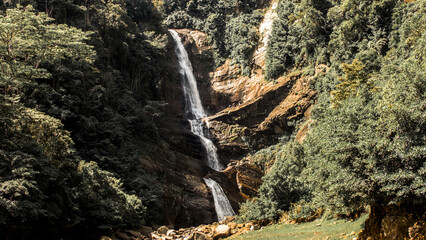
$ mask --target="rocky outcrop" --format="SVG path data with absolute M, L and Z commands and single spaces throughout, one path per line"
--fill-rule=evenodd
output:
M 265 11 L 264 18 L 259 27 L 259 43 L 254 52 L 251 61 L 251 67 L 252 71 L 250 76 L 241 76 L 241 68 L 231 60 L 227 60 L 224 64 L 211 73 L 211 83 L 213 92 L 210 94 L 217 96 L 220 102 L 218 110 L 222 110 L 226 108 L 250 101 L 262 95 L 270 90 L 274 86 L 274 82 L 268 82 L 264 80 L 264 76 L 266 53 L 266 49 L 272 29 L 273 22 L 277 17 L 275 10 L 278 4 L 278 0 L 271 0 L 269 6 Z
M 234 210 L 235 211 L 239 209 L 239 203 L 253 197 L 257 194 L 257 190 L 260 186 L 262 182 L 261 181 L 263 174 L 261 170 L 249 162 L 247 161 L 243 161 L 239 162 L 235 162 L 229 165 L 224 171 L 218 172 L 213 172 L 206 176 L 216 181 L 221 186 L 228 198 Z
M 203 105 L 206 111 L 211 114 L 217 112 L 220 107 L 220 103 L 222 99 L 219 99 L 217 94 L 215 94 L 211 87 L 210 78 L 211 72 L 214 71 L 214 66 L 213 49 L 209 44 L 207 35 L 204 33 L 199 31 L 186 29 L 179 29 L 174 30 L 179 34 L 191 60 L 193 69 L 193 73 L 197 80 L 198 88 Z
M 213 239 L 225 238 L 229 236 L 231 233 L 231 229 L 228 225 L 222 224 L 218 226 L 214 229 L 213 235 Z
M 147 105 L 153 106 L 152 121 L 155 125 L 156 132 L 151 135 L 156 143 L 145 147 L 150 150 L 139 157 L 139 161 L 142 167 L 149 173 L 158 178 L 162 189 L 162 196 L 155 196 L 163 202 L 163 208 L 158 210 L 157 215 L 164 217 L 157 222 L 150 222 L 152 228 L 157 224 L 173 225 L 176 227 L 185 227 L 209 223 L 215 221 L 216 217 L 212 198 L 204 182 L 203 178 L 210 170 L 206 164 L 206 157 L 202 146 L 198 137 L 192 134 L 189 123 L 185 118 L 184 100 L 182 87 L 175 56 L 172 39 L 170 39 L 170 63 L 176 67 L 174 73 L 170 76 L 165 76 L 163 81 L 159 83 L 159 98 L 163 102 L 149 102 Z M 155 107 L 164 105 L 161 112 Z M 200 45 L 195 45 L 200 49 L 205 49 Z M 143 109 L 143 111 L 149 111 L 149 109 Z
M 228 108 L 208 118 L 212 132 L 218 141 L 218 147 L 224 158 L 233 159 L 237 159 L 246 153 L 250 150 L 259 150 L 275 143 L 276 137 L 294 131 L 293 123 L 304 118 L 309 118 L 309 110 L 314 101 L 315 91 L 309 88 L 309 80 L 313 77 L 306 77 L 296 73 L 294 75 L 278 79 L 277 83 L 260 96 L 249 101 L 233 107 Z M 317 66 L 317 72 L 326 71 L 326 66 Z
M 265 81 L 264 77 L 266 49 L 273 23 L 277 16 L 275 11 L 278 1 L 271 1 L 265 12 L 263 20 L 259 27 L 260 41 L 252 56 L 251 65 L 251 76 L 242 76 L 240 67 L 229 59 L 221 66 L 211 71 L 211 66 L 206 67 L 200 56 L 211 56 L 212 50 L 208 45 L 207 36 L 197 31 L 183 29 L 178 31 L 183 38 L 186 47 L 189 51 L 197 78 L 203 102 L 209 109 L 212 116 L 208 118 L 210 128 L 219 150 L 220 158 L 227 163 L 243 158 L 248 152 L 261 149 L 275 143 L 278 135 L 289 134 L 294 131 L 293 123 L 309 116 L 309 110 L 316 92 L 309 88 L 309 81 L 314 76 L 306 76 L 297 71 L 285 77 L 280 78 L 275 81 Z M 325 66 L 320 64 L 316 69 L 315 74 L 329 69 Z M 307 131 L 307 124 L 301 133 L 297 139 L 301 140 Z

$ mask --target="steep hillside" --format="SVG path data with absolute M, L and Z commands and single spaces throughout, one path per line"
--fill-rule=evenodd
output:
M 201 177 L 206 175 L 208 170 L 204 161 L 204 155 L 198 139 L 190 133 L 187 121 L 183 117 L 182 91 L 175 63 L 173 43 L 165 27 L 161 24 L 162 16 L 150 1 L 18 1 L 25 7 L 21 7 L 14 1 L 2 2 L 1 31 L 3 39 L 0 44 L 1 52 L 1 146 L 1 238 L 17 239 L 26 238 L 38 239 L 72 237 L 77 239 L 88 238 L 122 227 L 132 228 L 143 225 L 172 224 L 187 226 L 214 221 L 215 215 L 211 196 Z M 54 52 L 56 39 L 61 39 L 70 51 L 57 59 L 50 55 L 60 53 L 46 51 L 42 46 L 43 40 Z M 42 74 L 33 77 L 27 69 L 40 69 Z M 16 63 L 19 68 L 19 75 L 9 71 Z M 7 41 L 8 36 L 21 40 L 10 45 Z M 30 39 L 33 26 L 39 34 Z M 86 49 L 71 52 L 80 44 Z M 45 32 L 42 24 L 49 24 L 50 30 Z M 88 61 L 83 59 L 86 50 Z M 11 53 L 11 48 L 20 50 Z M 39 23 L 45 17 L 46 22 Z

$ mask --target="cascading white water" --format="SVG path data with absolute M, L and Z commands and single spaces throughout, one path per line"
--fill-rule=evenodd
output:
M 208 166 L 217 171 L 224 170 L 223 165 L 219 161 L 217 150 L 213 143 L 204 133 L 209 131 L 206 127 L 207 122 L 203 123 L 203 119 L 207 117 L 203 107 L 201 101 L 197 86 L 196 80 L 193 74 L 193 69 L 187 53 L 177 32 L 173 30 L 169 30 L 174 40 L 176 46 L 175 51 L 178 59 L 178 63 L 180 68 L 180 72 L 186 105 L 187 113 L 187 117 L 191 127 L 191 131 L 200 138 L 202 144 L 206 150 L 208 161 Z
M 195 78 L 193 74 L 193 69 L 185 49 L 177 32 L 173 30 L 169 30 L 173 38 L 176 45 L 175 50 L 180 68 L 180 72 L 186 105 L 187 113 L 187 117 L 191 127 L 192 132 L 199 137 L 206 151 L 208 160 L 208 165 L 214 170 L 219 171 L 225 169 L 219 161 L 217 150 L 213 143 L 204 133 L 208 131 L 206 127 L 208 123 L 207 119 L 205 124 L 202 119 L 207 117 L 201 102 Z M 229 201 L 219 184 L 209 178 L 204 178 L 205 182 L 212 192 L 213 196 L 216 213 L 219 221 L 223 221 L 226 216 L 234 216 L 235 214 Z
M 211 190 L 213 195 L 214 202 L 216 213 L 217 213 L 218 221 L 222 221 L 226 218 L 224 217 L 234 216 L 235 214 L 230 203 L 228 199 L 224 193 L 221 187 L 218 183 L 213 180 L 209 178 L 204 178 L 205 181 L 207 185 Z

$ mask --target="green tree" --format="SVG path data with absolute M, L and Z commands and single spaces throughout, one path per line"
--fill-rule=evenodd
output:
M 71 195 L 72 189 L 72 182 L 75 178 L 76 160 L 73 154 L 72 142 L 68 132 L 63 130 L 60 121 L 33 109 L 26 108 L 16 101 L 1 95 L 0 100 L 0 132 L 2 136 L 0 143 L 1 166 L 0 181 L 0 209 L 2 217 L 0 221 L 0 229 L 8 228 L 31 228 L 32 225 L 36 226 L 38 221 L 50 226 L 56 224 L 60 226 L 71 224 L 79 220 L 76 203 Z
M 295 203 L 306 197 L 308 194 L 307 190 L 302 181 L 301 174 L 306 165 L 304 157 L 304 151 L 303 146 L 297 143 L 291 142 L 281 147 L 281 148 L 275 155 L 276 160 L 270 171 L 262 178 L 263 182 L 259 190 L 259 196 L 252 200 L 248 200 L 246 203 L 242 204 L 238 219 L 241 221 L 246 221 L 258 219 L 268 219 L 272 220 L 278 218 L 281 212 L 289 209 L 291 203 Z
M 425 3 L 421 1 L 402 6 L 395 11 L 394 20 L 397 25 L 391 36 L 393 49 L 389 51 L 383 62 L 381 71 L 370 76 L 381 91 L 371 92 L 369 86 L 357 85 L 357 93 L 343 101 L 338 109 L 313 109 L 315 121 L 311 133 L 306 140 L 306 155 L 308 164 L 303 173 L 314 194 L 314 201 L 321 206 L 331 208 L 338 212 L 345 214 L 367 205 L 384 207 L 390 204 L 424 204 L 424 194 L 426 190 L 425 173 L 425 115 L 424 111 L 425 101 L 424 79 L 426 79 L 425 66 L 425 58 L 419 57 L 426 45 L 425 16 Z M 366 73 L 359 74 L 355 73 L 351 79 L 367 79 Z
M 392 0 L 369 1 L 367 0 L 342 0 L 328 11 L 327 16 L 333 30 L 330 36 L 328 47 L 330 54 L 331 61 L 336 62 L 347 61 L 358 57 L 361 61 L 366 62 L 362 58 L 354 55 L 359 52 L 366 51 L 370 51 L 376 55 L 384 55 L 388 49 L 387 45 L 388 43 L 387 38 L 392 26 L 392 16 L 393 8 L 398 5 L 402 1 Z
M 346 99 L 351 96 L 355 96 L 359 95 L 359 89 L 364 88 L 371 90 L 375 87 L 370 80 L 370 76 L 365 70 L 365 65 L 361 62 L 355 58 L 351 64 L 347 64 L 343 63 L 341 67 L 345 75 L 344 77 L 339 77 L 338 79 L 340 83 L 336 86 L 336 90 L 331 91 L 332 99 L 331 98 L 332 107 L 337 108 L 340 104 L 340 102 Z
M 259 35 L 257 27 L 263 16 L 259 12 L 255 12 L 251 14 L 242 14 L 239 16 L 232 19 L 227 25 L 224 41 L 225 46 L 227 50 L 230 54 L 229 57 L 233 59 L 237 63 L 241 64 L 242 70 L 243 75 L 250 75 L 250 67 L 249 63 L 250 59 L 259 39 Z
M 89 62 L 93 61 L 95 54 L 91 46 L 85 43 L 91 33 L 82 31 L 76 28 L 68 26 L 64 24 L 52 24 L 53 19 L 42 13 L 37 14 L 31 4 L 24 8 L 18 5 L 18 8 L 7 9 L 5 14 L 0 15 L 0 74 L 1 86 L 8 91 L 12 91 L 20 89 L 26 85 L 34 83 L 34 79 L 48 78 L 52 75 L 43 67 L 47 64 L 60 64 L 61 60 L 68 58 Z
M 92 63 L 95 57 L 94 48 L 84 43 L 91 33 L 61 24 L 54 24 L 52 19 L 43 13 L 38 14 L 30 5 L 25 8 L 19 7 L 6 10 L 0 17 L 0 56 L 1 70 L 0 74 L 1 86 L 6 89 L 0 96 L 0 227 L 1 231 L 18 229 L 31 230 L 38 229 L 45 231 L 52 228 L 58 229 L 74 226 L 89 227 L 116 226 L 130 226 L 142 224 L 145 213 L 145 208 L 139 195 L 129 194 L 116 174 L 100 169 L 97 164 L 86 162 L 79 157 L 70 133 L 64 129 L 64 125 L 58 118 L 66 119 L 77 115 L 75 108 L 78 104 L 83 109 L 92 107 L 100 110 L 106 89 L 94 86 L 94 72 Z M 67 82 L 56 91 L 46 84 L 41 83 L 47 78 L 62 79 Z M 127 92 L 122 100 L 132 101 L 133 105 L 135 101 Z M 69 87 L 74 95 L 64 94 Z M 84 87 L 93 87 L 90 95 Z M 146 182 L 137 179 L 139 186 Z M 122 103 L 124 111 L 130 111 Z M 37 99 L 42 104 L 34 104 Z M 144 170 L 139 170 L 141 176 Z M 121 132 L 125 131 L 118 127 Z
M 383 23 L 385 28 L 392 29 L 388 36 L 390 49 L 383 58 L 373 59 L 379 68 L 371 67 L 371 63 L 365 63 L 358 60 L 353 60 L 351 64 L 343 64 L 343 78 L 337 67 L 343 59 L 331 58 L 332 67 L 328 73 L 318 75 L 312 84 L 319 93 L 316 104 L 312 109 L 312 121 L 309 133 L 303 143 L 303 153 L 298 162 L 290 159 L 298 159 L 298 152 L 287 151 L 284 159 L 277 158 L 281 153 L 274 153 L 276 158 L 274 167 L 265 177 L 257 199 L 242 206 L 241 217 L 245 219 L 258 219 L 275 217 L 295 199 L 288 199 L 287 191 L 293 189 L 303 189 L 300 195 L 302 210 L 294 215 L 300 217 L 312 214 L 317 209 L 325 209 L 345 215 L 361 210 L 367 205 L 372 206 L 373 211 L 395 204 L 402 206 L 425 205 L 426 173 L 425 95 L 426 63 L 423 52 L 426 47 L 426 34 L 425 30 L 426 18 L 425 1 L 418 1 L 389 8 L 390 1 L 378 1 L 370 2 L 362 7 L 352 5 L 355 1 L 332 1 L 337 6 L 333 11 L 339 8 L 349 8 L 358 13 L 355 18 L 362 17 L 353 24 L 361 24 L 367 15 L 370 20 L 375 19 L 371 16 L 384 6 L 386 16 L 392 8 L 394 12 L 390 26 Z M 343 48 L 330 49 L 335 56 L 343 56 L 340 50 L 344 50 L 353 59 L 357 56 L 362 55 L 368 41 L 356 44 L 357 49 Z M 370 39 L 373 24 L 365 29 L 357 28 L 366 39 Z M 279 175 L 275 173 L 280 165 L 284 166 Z M 366 47 L 375 48 L 373 43 Z M 381 19 L 385 15 L 380 15 L 377 19 Z M 337 89 L 330 90 L 337 84 Z M 335 27 L 334 31 L 342 30 Z M 351 44 L 355 39 L 348 40 Z

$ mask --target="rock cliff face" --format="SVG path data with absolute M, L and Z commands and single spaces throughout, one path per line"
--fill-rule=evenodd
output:
M 185 29 L 177 29 L 191 60 L 203 104 L 210 117 L 206 119 L 209 123 L 212 138 L 216 144 L 221 161 L 229 166 L 224 171 L 215 172 L 207 167 L 205 157 L 199 139 L 191 134 L 189 125 L 184 118 L 184 102 L 177 67 L 175 80 L 163 83 L 164 98 L 167 102 L 166 115 L 158 124 L 162 126 L 160 135 L 169 137 L 164 143 L 166 150 L 157 151 L 162 164 L 150 160 L 141 160 L 146 167 L 160 171 L 166 184 L 164 198 L 167 203 L 165 213 L 167 223 L 180 227 L 211 222 L 216 218 L 212 196 L 204 182 L 203 177 L 212 178 L 221 185 L 236 212 L 241 202 L 256 195 L 263 173 L 246 158 L 247 154 L 276 143 L 277 137 L 294 132 L 293 122 L 303 119 L 308 119 L 315 92 L 309 88 L 309 81 L 313 76 L 306 76 L 296 71 L 290 75 L 279 79 L 274 82 L 264 80 L 266 46 L 276 14 L 274 1 L 265 13 L 265 17 L 260 26 L 260 39 L 259 44 L 252 57 L 252 71 L 250 77 L 240 75 L 240 68 L 236 65 L 231 65 L 231 60 L 227 60 L 223 65 L 215 69 L 212 49 L 209 45 L 207 35 L 201 32 Z M 302 141 L 307 129 L 306 123 L 297 136 L 297 140 Z M 316 66 L 316 74 L 328 70 L 326 66 Z M 177 66 L 176 61 L 172 56 L 173 64 Z
M 185 118 L 184 98 L 175 55 L 173 41 L 170 36 L 169 43 L 170 63 L 175 69 L 173 74 L 160 83 L 159 89 L 159 93 L 166 104 L 162 116 L 153 117 L 158 130 L 157 144 L 150 146 L 153 150 L 140 158 L 140 163 L 146 171 L 156 176 L 159 180 L 163 190 L 163 195 L 158 197 L 164 201 L 164 210 L 158 214 L 163 216 L 163 220 L 152 225 L 158 224 L 171 225 L 175 227 L 185 227 L 208 223 L 212 222 L 216 220 L 216 215 L 211 194 L 204 182 L 203 177 L 207 175 L 210 170 L 206 164 L 206 159 L 203 148 L 198 137 L 192 134 L 189 123 Z M 198 60 L 201 62 L 210 63 L 207 61 Z M 204 86 L 200 89 L 206 89 Z
M 222 162 L 229 165 L 225 171 L 215 172 L 208 169 L 203 162 L 202 150 L 197 139 L 190 136 L 189 127 L 183 123 L 181 127 L 186 128 L 183 135 L 190 144 L 183 148 L 190 151 L 192 159 L 185 160 L 183 165 L 189 174 L 172 172 L 166 174 L 168 179 L 176 179 L 177 185 L 189 192 L 182 198 L 183 210 L 186 214 L 174 217 L 174 222 L 192 222 L 184 218 L 202 215 L 208 219 L 214 219 L 214 209 L 211 197 L 202 179 L 205 176 L 213 179 L 221 185 L 228 197 L 234 209 L 238 210 L 239 204 L 246 199 L 255 196 L 261 183 L 262 171 L 253 165 L 245 156 L 249 153 L 276 143 L 278 136 L 295 131 L 291 123 L 304 118 L 308 119 L 315 92 L 309 88 L 309 81 L 314 76 L 304 76 L 297 72 L 291 75 L 281 78 L 274 82 L 266 82 L 264 78 L 266 44 L 276 15 L 274 11 L 276 4 L 272 4 L 260 26 L 261 39 L 259 45 L 252 58 L 253 67 L 250 77 L 239 75 L 240 71 L 236 65 L 231 65 L 229 60 L 215 70 L 212 57 L 213 53 L 209 45 L 207 35 L 201 32 L 184 29 L 176 30 L 181 37 L 191 60 L 194 70 L 203 104 L 210 116 L 205 120 L 209 122 L 210 129 Z M 306 124 L 299 134 L 298 140 L 303 140 L 303 136 L 307 129 Z M 327 66 L 317 66 L 316 73 L 327 71 Z M 178 104 L 180 96 L 171 99 L 173 108 Z M 177 146 L 183 141 L 175 141 Z M 183 115 L 183 109 L 181 109 L 179 114 Z M 176 110 L 169 110 L 177 114 Z M 174 89 L 180 89 L 179 85 Z

